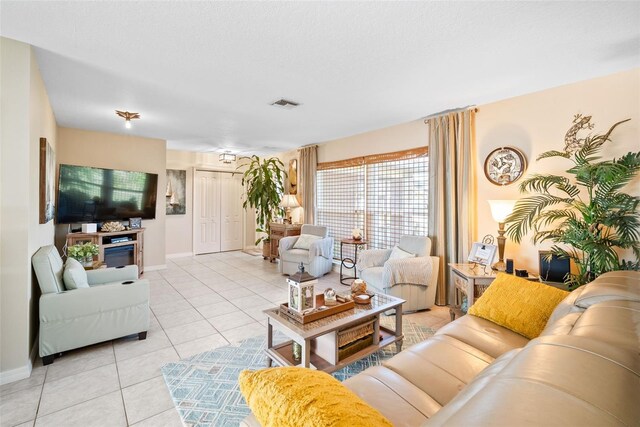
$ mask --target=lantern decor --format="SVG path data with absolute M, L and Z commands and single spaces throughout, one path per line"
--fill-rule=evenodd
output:
M 296 273 L 287 279 L 289 299 L 289 308 L 300 314 L 306 314 L 315 310 L 316 306 L 314 287 L 318 282 L 316 278 L 305 271 L 303 263 L 301 262 Z

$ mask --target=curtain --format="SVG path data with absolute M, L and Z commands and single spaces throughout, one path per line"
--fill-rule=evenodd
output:
M 303 208 L 303 224 L 315 224 L 315 208 L 316 186 L 317 158 L 317 145 L 302 147 L 299 151 L 300 162 L 299 169 L 299 174 L 300 180 L 299 184 L 301 195 L 301 204 Z
M 475 146 L 475 109 L 458 112 L 453 112 L 427 119 L 429 130 L 429 207 L 430 213 L 428 230 L 434 247 L 433 255 L 440 257 L 439 277 L 436 298 L 436 305 L 452 304 L 454 295 L 448 263 L 466 262 L 475 235 L 476 215 L 476 202 L 474 182 Z

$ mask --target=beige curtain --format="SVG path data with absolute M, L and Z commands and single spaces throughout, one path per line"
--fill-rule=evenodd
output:
M 315 224 L 315 208 L 316 186 L 317 158 L 317 145 L 302 147 L 299 151 L 299 186 L 301 194 L 301 204 L 303 208 L 303 224 Z
M 441 305 L 452 304 L 454 295 L 450 275 L 449 263 L 465 262 L 472 244 L 475 233 L 476 197 L 474 178 L 475 154 L 475 110 L 457 111 L 428 119 L 429 131 L 429 229 L 434 249 L 433 254 L 440 257 L 440 265 L 436 304 Z

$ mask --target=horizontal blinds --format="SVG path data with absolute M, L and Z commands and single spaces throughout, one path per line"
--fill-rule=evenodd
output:
M 365 200 L 364 189 L 365 183 L 363 166 L 353 166 L 338 169 L 324 170 L 318 170 L 317 175 L 316 204 L 316 223 L 327 227 L 330 236 L 334 237 L 334 257 L 340 257 L 340 239 L 349 237 L 353 228 L 364 229 L 364 214 Z
M 318 164 L 317 181 L 317 224 L 327 226 L 330 236 L 334 237 L 334 258 L 340 258 L 340 239 L 351 237 L 351 230 L 356 227 L 364 230 L 369 248 L 390 248 L 397 244 L 401 235 L 427 235 L 428 213 L 428 152 L 426 146 L 410 150 L 349 159 L 337 162 L 324 163 Z M 351 258 L 353 254 L 352 246 L 345 246 L 342 256 Z
M 428 160 L 426 156 L 402 160 L 371 164 L 367 166 L 367 175 L 366 226 L 369 248 L 390 248 L 397 244 L 402 235 L 413 235 L 426 236 L 428 223 Z
M 428 153 L 428 147 L 420 147 L 412 149 L 388 153 L 378 154 L 367 156 L 352 158 L 338 161 L 319 163 L 316 170 L 327 170 L 358 166 L 393 161 L 410 159 L 420 157 L 426 157 Z

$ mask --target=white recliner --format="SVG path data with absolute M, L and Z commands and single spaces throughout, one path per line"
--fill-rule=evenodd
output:
M 52 245 L 40 248 L 32 257 L 32 263 L 42 294 L 39 301 L 39 353 L 45 365 L 52 363 L 55 355 L 62 352 L 97 343 L 133 334 L 138 334 L 139 339 L 145 339 L 149 325 L 150 312 L 149 307 L 149 284 L 147 280 L 138 278 L 138 267 L 134 265 L 123 267 L 92 270 L 86 272 L 81 268 L 71 274 L 84 285 L 75 289 L 65 285 L 63 278 L 65 266 L 56 248 Z
M 298 271 L 298 267 L 301 262 L 304 264 L 305 270 L 312 276 L 319 277 L 324 275 L 331 271 L 333 259 L 333 238 L 327 236 L 328 232 L 327 227 L 310 225 L 306 224 L 302 226 L 300 236 L 291 236 L 282 238 L 279 242 L 279 257 L 280 259 L 278 267 L 280 273 L 288 275 L 294 274 Z
M 403 251 L 415 256 L 404 258 L 390 259 L 393 249 L 378 249 L 364 250 L 360 255 L 356 266 L 359 278 L 363 279 L 372 291 L 399 297 L 407 301 L 403 306 L 403 312 L 409 312 L 427 309 L 434 306 L 439 268 L 439 258 L 431 255 L 431 241 L 428 237 L 414 236 L 402 236 L 397 247 Z

